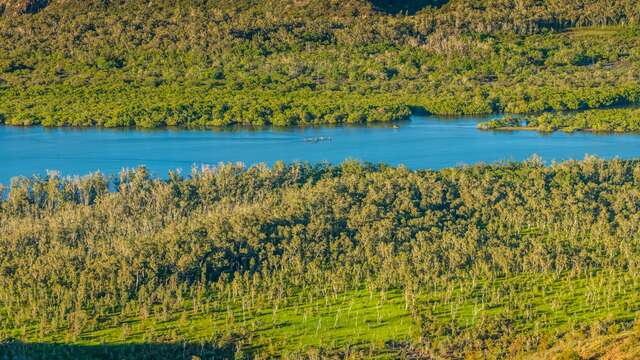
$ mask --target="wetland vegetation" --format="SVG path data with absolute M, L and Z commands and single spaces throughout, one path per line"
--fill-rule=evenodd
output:
M 259 1 L 67 1 L 1 0 L 0 10 L 0 67 L 0 121 L 13 125 L 136 127 L 149 128 L 167 126 L 210 127 L 234 124 L 287 126 L 309 124 L 384 122 L 406 119 L 412 113 L 453 114 L 521 113 L 588 109 L 636 104 L 640 101 L 639 11 L 634 0 L 596 1 L 473 1 L 463 0 L 441 1 L 297 1 L 281 0 Z

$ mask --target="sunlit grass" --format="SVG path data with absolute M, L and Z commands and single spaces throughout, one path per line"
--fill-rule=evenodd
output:
M 162 342 L 209 342 L 226 337 L 235 338 L 245 351 L 282 355 L 307 351 L 312 348 L 339 351 L 361 349 L 383 353 L 390 342 L 415 342 L 422 333 L 440 339 L 447 338 L 445 328 L 472 329 L 491 319 L 509 319 L 518 334 L 537 336 L 553 334 L 558 335 L 597 321 L 625 322 L 634 320 L 640 305 L 640 278 L 632 274 L 621 272 L 601 272 L 588 275 L 522 275 L 491 280 L 469 279 L 420 289 L 413 308 L 407 301 L 406 294 L 398 290 L 372 292 L 360 290 L 328 295 L 311 301 L 303 296 L 292 296 L 280 307 L 243 307 L 240 301 L 223 302 L 212 301 L 199 310 L 185 309 L 163 317 L 158 308 L 144 320 L 141 316 L 117 314 L 99 319 L 94 325 L 95 329 L 87 328 L 74 338 L 68 330 L 59 330 L 42 337 L 36 328 L 15 329 L 10 335 L 27 341 L 89 345 L 112 344 L 134 344 Z M 429 324 L 418 325 L 415 317 L 428 314 Z

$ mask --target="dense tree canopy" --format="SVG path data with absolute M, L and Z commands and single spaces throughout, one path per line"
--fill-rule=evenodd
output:
M 4 1 L 4 15 L 0 17 L 0 110 L 6 124 L 60 126 L 219 126 L 233 123 L 288 125 L 398 120 L 406 118 L 412 109 L 439 114 L 519 113 L 595 108 L 638 103 L 639 9 L 634 0 L 598 1 L 587 0 L 553 1 L 379 1 L 352 0 L 188 1 Z
M 508 116 L 498 119 L 479 123 L 478 128 L 485 130 L 507 130 L 518 129 L 535 130 L 543 132 L 551 132 L 559 130 L 566 132 L 582 131 L 605 132 L 609 133 L 616 132 L 620 133 L 629 132 L 640 133 L 640 109 L 633 107 L 631 108 L 618 108 L 587 110 L 576 112 L 556 112 L 539 114 L 522 117 Z
M 294 164 L 244 168 L 232 165 L 194 172 L 187 178 L 172 173 L 167 180 L 152 179 L 144 168 L 123 173 L 112 181 L 100 174 L 74 179 L 49 178 L 15 179 L 0 206 L 0 314 L 0 335 L 43 338 L 63 331 L 65 342 L 113 323 L 109 314 L 120 314 L 116 324 L 127 316 L 162 317 L 187 307 L 197 313 L 234 303 L 258 309 L 270 309 L 365 288 L 375 292 L 402 289 L 406 303 L 426 332 L 413 342 L 441 341 L 432 334 L 463 334 L 429 321 L 430 303 L 413 300 L 420 289 L 429 289 L 427 295 L 469 286 L 490 299 L 494 291 L 513 299 L 500 321 L 517 321 L 522 328 L 501 334 L 512 341 L 535 322 L 542 329 L 557 323 L 526 308 L 539 297 L 519 299 L 532 282 L 499 285 L 495 280 L 537 276 L 539 284 L 551 282 L 569 292 L 586 279 L 606 274 L 614 283 L 637 284 L 640 214 L 640 164 L 636 161 L 586 159 L 545 166 L 536 158 L 524 163 L 473 166 L 432 172 L 348 162 L 339 166 Z M 476 343 L 453 342 L 453 350 L 464 352 L 475 350 Z M 637 311 L 636 301 L 621 300 L 627 311 Z M 587 305 L 595 315 L 601 303 L 597 301 Z M 624 285 L 616 299 L 626 299 L 627 292 Z M 572 315 L 568 321 L 579 325 L 583 320 Z

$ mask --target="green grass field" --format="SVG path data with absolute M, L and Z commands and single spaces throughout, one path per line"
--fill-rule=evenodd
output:
M 81 332 L 71 329 L 45 330 L 27 326 L 11 331 L 8 336 L 30 342 L 94 346 L 163 343 L 223 343 L 231 341 L 239 352 L 253 356 L 275 356 L 295 357 L 301 354 L 354 354 L 393 358 L 398 356 L 397 344 L 412 344 L 418 349 L 426 337 L 432 345 L 449 343 L 451 336 L 465 331 L 482 332 L 486 325 L 497 322 L 508 324 L 509 332 L 517 337 L 541 339 L 534 351 L 545 351 L 566 333 L 583 327 L 604 326 L 604 331 L 613 334 L 625 329 L 640 308 L 640 277 L 629 273 L 595 273 L 587 275 L 522 275 L 506 279 L 458 281 L 457 285 L 437 286 L 410 294 L 394 290 L 370 292 L 362 290 L 327 295 L 320 298 L 313 298 L 301 291 L 277 307 L 251 306 L 251 298 L 239 303 L 214 297 L 201 308 L 188 308 L 165 315 L 159 306 L 146 314 L 133 315 L 123 312 L 100 316 L 83 324 Z M 514 349 L 526 353 L 532 349 Z

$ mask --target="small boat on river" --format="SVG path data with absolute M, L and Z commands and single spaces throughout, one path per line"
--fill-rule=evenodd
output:
M 304 139 L 305 142 L 309 142 L 314 143 L 325 141 L 332 141 L 332 137 L 329 137 L 322 136 L 318 137 L 309 137 Z

